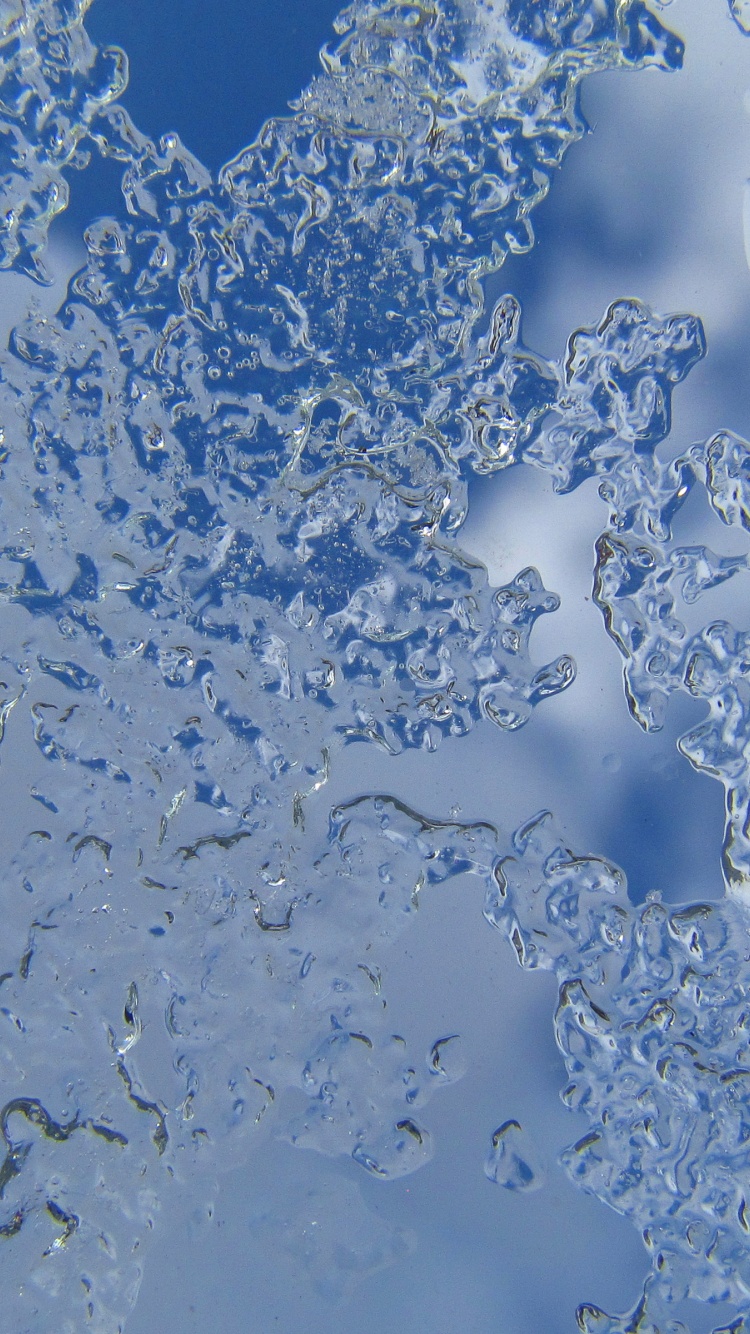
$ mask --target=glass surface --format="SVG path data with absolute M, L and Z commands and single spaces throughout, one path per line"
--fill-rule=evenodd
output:
M 176 1330 L 528 1334 L 738 1331 L 750 1320 L 746 993 L 748 985 L 747 645 L 706 625 L 747 625 L 750 279 L 748 15 L 720 0 L 655 4 L 535 0 L 354 4 L 341 21 L 330 1 L 97 0 L 84 17 L 90 43 L 127 51 L 130 81 L 93 62 L 77 5 L 5 0 L 3 301 L 0 772 L 7 864 L 0 999 L 4 1024 L 0 1255 L 12 1334 Z

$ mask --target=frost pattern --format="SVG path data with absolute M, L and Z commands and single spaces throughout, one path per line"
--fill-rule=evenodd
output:
M 512 852 L 496 862 L 488 890 L 485 916 L 507 934 L 523 967 L 554 969 L 561 983 L 555 1026 L 570 1078 L 563 1100 L 586 1113 L 591 1127 L 564 1155 L 565 1167 L 575 1182 L 636 1221 L 655 1265 L 644 1301 L 622 1321 L 587 1305 L 578 1312 L 579 1329 L 599 1334 L 636 1330 L 649 1334 L 683 1329 L 669 1319 L 668 1302 L 689 1297 L 705 1301 L 733 1301 L 742 1315 L 732 1330 L 742 1330 L 750 1313 L 747 1178 L 747 1081 L 750 1076 L 746 995 L 749 927 L 745 909 L 732 901 L 669 908 L 653 896 L 637 910 L 628 903 L 622 871 L 604 859 L 575 856 L 560 840 L 546 812 L 515 834 Z
M 143 1242 L 175 1176 L 242 1161 L 270 1133 L 331 1156 L 350 1155 L 375 1177 L 411 1172 L 430 1156 L 421 1107 L 456 1074 L 454 1034 L 416 1060 L 388 1025 L 377 954 L 413 917 L 428 885 L 467 871 L 488 877 L 488 915 L 506 926 L 511 878 L 493 827 L 421 818 L 387 796 L 351 799 L 321 828 L 320 794 L 344 745 L 433 749 L 483 720 L 510 732 L 526 723 L 536 704 L 572 684 L 573 660 L 532 661 L 529 635 L 558 602 L 531 568 L 490 588 L 486 573 L 457 546 L 470 472 L 494 473 L 522 460 L 552 471 L 561 490 L 594 473 L 613 512 L 601 543 L 596 595 L 625 658 L 630 707 L 646 726 L 657 725 L 669 691 L 699 682 L 714 713 L 735 664 L 735 722 L 720 756 L 729 795 L 728 882 L 744 885 L 743 692 L 739 641 L 733 641 L 712 676 L 671 616 L 672 577 L 688 599 L 739 568 L 736 562 L 681 548 L 668 554 L 669 521 L 689 482 L 699 476 L 725 518 L 744 514 L 745 445 L 722 436 L 679 468 L 652 453 L 668 432 L 671 391 L 704 352 L 701 324 L 691 315 L 659 319 L 635 301 L 614 303 L 598 328 L 576 332 L 560 364 L 536 357 L 520 339 L 520 309 L 505 296 L 486 319 L 482 279 L 533 241 L 529 215 L 582 129 L 576 89 L 586 73 L 629 64 L 677 68 L 682 47 L 640 0 L 352 4 L 290 117 L 269 122 L 214 182 L 173 134 L 152 143 L 116 101 L 127 77 L 123 53 L 95 53 L 81 24 L 86 5 L 7 0 L 1 110 L 7 146 L 2 262 L 40 278 L 49 222 L 66 202 L 66 174 L 91 150 L 123 162 L 123 215 L 91 222 L 86 263 L 54 320 L 32 316 L 13 331 L 1 378 L 0 596 L 4 606 L 0 762 L 19 763 L 30 813 L 9 852 L 0 1000 L 4 1024 L 1 1199 L 6 1261 L 27 1278 L 8 1300 L 8 1320 L 19 1330 L 120 1330 L 137 1295 Z M 619 978 L 603 1055 L 573 1042 L 585 1105 L 601 1122 L 605 1085 L 624 1106 L 608 1118 L 585 1186 L 634 1215 L 680 1285 L 683 1250 L 670 1196 L 630 1195 L 623 1207 L 616 1183 L 632 1111 L 630 1022 L 642 996 L 623 961 L 639 915 L 627 906 L 615 871 L 516 839 L 517 863 L 529 873 L 513 911 L 516 950 L 537 911 L 559 915 L 562 944 L 543 955 L 564 988 L 606 986 L 583 965 Z M 723 1112 L 742 1083 L 727 1078 L 731 997 L 706 1091 L 677 1093 L 662 1079 L 665 1121 L 690 1107 L 700 1146 L 706 1100 Z M 716 1210 L 730 1160 L 737 1166 L 736 1118 L 684 1207 Z M 489 1172 L 504 1184 L 527 1189 L 533 1171 L 512 1125 L 497 1130 Z M 733 1221 L 727 1243 L 696 1242 L 705 1296 L 731 1281 L 727 1248 L 742 1243 Z M 730 938 L 740 979 L 745 955 L 738 949 L 744 919 L 734 902 L 701 911 Z M 591 940 L 579 907 L 581 881 L 616 933 Z M 685 1031 L 707 1021 L 693 990 L 667 998 Z M 375 1236 L 357 1243 L 368 1267 L 387 1263 L 399 1243 Z M 692 949 L 671 921 L 664 935 L 676 961 Z M 712 771 L 704 737 L 682 746 L 698 765 Z M 660 954 L 642 964 L 651 985 L 666 983 Z M 723 943 L 705 968 L 730 969 Z M 717 635 L 703 634 L 707 652 L 719 653 Z
M 655 892 L 637 908 L 629 902 L 624 872 L 604 857 L 577 854 L 564 843 L 548 811 L 533 817 L 511 837 L 490 824 L 435 823 L 400 804 L 380 798 L 360 801 L 360 817 L 389 832 L 403 859 L 400 876 L 407 884 L 413 871 L 410 859 L 420 854 L 432 884 L 461 872 L 481 877 L 486 885 L 485 918 L 508 939 L 521 967 L 555 972 L 560 984 L 554 1030 L 570 1076 L 563 1102 L 586 1115 L 590 1127 L 562 1156 L 572 1181 L 636 1222 L 654 1263 L 644 1296 L 626 1316 L 611 1316 L 587 1303 L 577 1313 L 578 1329 L 594 1334 L 684 1334 L 684 1326 L 669 1316 L 670 1303 L 686 1299 L 734 1302 L 738 1315 L 730 1329 L 738 1334 L 750 1319 L 750 1205 L 747 1182 L 747 1083 L 750 1078 L 750 1017 L 747 1006 L 747 967 L 750 927 L 745 906 L 730 899 L 718 903 L 666 906 Z M 490 1179 L 511 1190 L 535 1190 L 540 1184 L 540 1167 L 518 1121 L 509 1120 L 495 1130 L 484 1170 Z
M 750 525 L 750 445 L 732 432 L 719 432 L 706 443 L 665 464 L 653 452 L 669 433 L 671 390 L 705 352 L 703 329 L 695 316 L 660 319 L 636 302 L 615 302 L 598 328 L 578 330 L 569 341 L 560 396 L 537 438 L 522 454 L 524 460 L 552 473 L 557 491 L 571 490 L 592 474 L 601 478 L 599 493 L 609 506 L 609 525 L 597 541 L 594 594 L 608 631 L 623 656 L 625 692 L 632 715 L 646 732 L 661 728 L 669 697 L 678 690 L 708 702 L 707 718 L 680 739 L 679 748 L 696 769 L 719 779 L 725 787 L 727 819 L 723 853 L 724 880 L 731 895 L 747 900 L 750 889 L 750 788 L 748 784 L 749 698 L 746 685 L 750 638 L 725 621 L 713 621 L 691 636 L 680 616 L 709 590 L 749 570 L 748 556 L 721 556 L 702 545 L 680 546 L 672 542 L 672 523 L 696 484 L 704 484 L 712 508 L 725 524 L 747 529 Z
M 0 132 L 3 144 L 2 171 L 0 178 L 0 268 L 12 267 L 42 281 L 47 281 L 43 258 L 50 222 L 67 207 L 69 192 L 65 168 L 79 169 L 87 165 L 91 155 L 85 144 L 98 114 L 121 94 L 127 83 L 127 59 L 117 47 L 98 51 L 89 40 L 81 20 L 91 0 L 2 0 L 0 7 Z

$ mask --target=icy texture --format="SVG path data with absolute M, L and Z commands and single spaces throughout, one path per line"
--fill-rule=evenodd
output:
M 44 282 L 47 278 L 43 260 L 49 224 L 67 206 L 69 194 L 65 168 L 80 169 L 88 164 L 90 154 L 84 145 L 97 115 L 120 95 L 127 83 L 127 59 L 117 47 L 96 51 L 82 25 L 82 17 L 92 0 L 0 0 L 0 132 L 3 149 L 0 182 L 0 268 L 12 267 Z
M 512 853 L 496 862 L 487 896 L 487 920 L 507 934 L 523 967 L 554 969 L 561 983 L 555 1030 L 571 1078 L 563 1100 L 586 1114 L 591 1127 L 563 1156 L 571 1179 L 635 1220 L 653 1257 L 654 1273 L 642 1308 L 621 1321 L 587 1306 L 579 1312 L 579 1328 L 595 1333 L 635 1330 L 650 1334 L 683 1328 L 669 1321 L 669 1302 L 685 1298 L 733 1301 L 746 1319 L 750 1316 L 747 1083 L 750 1078 L 747 989 L 750 925 L 744 908 L 731 901 L 668 908 L 653 897 L 637 910 L 628 903 L 623 873 L 605 859 L 575 856 L 560 840 L 546 812 L 516 833 Z
M 728 431 L 666 464 L 653 451 L 669 432 L 671 388 L 705 351 L 700 322 L 691 317 L 660 320 L 632 302 L 618 302 L 596 330 L 580 330 L 571 338 L 565 363 L 565 388 L 555 407 L 559 420 L 546 423 L 539 440 L 524 452 L 526 460 L 553 472 L 559 490 L 571 489 L 591 473 L 602 478 L 599 489 L 610 510 L 609 525 L 597 542 L 594 594 L 609 633 L 625 658 L 624 681 L 630 711 L 646 732 L 661 728 L 670 695 L 679 690 L 708 702 L 708 717 L 680 739 L 680 750 L 697 769 L 719 779 L 725 786 L 727 815 L 722 867 L 729 892 L 742 899 L 750 896 L 750 788 L 748 781 L 750 698 L 747 685 L 750 639 L 725 621 L 713 621 L 691 635 L 680 617 L 708 591 L 750 569 L 748 556 L 720 556 L 703 545 L 680 546 L 672 541 L 672 522 L 696 483 L 705 485 L 712 508 L 725 524 L 747 528 L 750 499 L 750 444 Z
M 666 463 L 654 452 L 670 433 L 671 391 L 706 352 L 702 323 L 694 316 L 659 317 L 635 300 L 614 302 L 597 328 L 577 330 L 570 338 L 551 410 L 531 440 L 519 449 L 516 457 L 551 474 L 558 492 L 570 491 L 591 476 L 600 477 L 599 494 L 609 507 L 609 525 L 597 540 L 594 593 L 607 629 L 624 658 L 625 691 L 631 713 L 646 732 L 661 729 L 670 696 L 679 690 L 708 703 L 707 718 L 680 739 L 680 749 L 696 769 L 722 781 L 726 794 L 727 819 L 722 861 L 728 892 L 741 899 L 750 898 L 750 694 L 747 683 L 750 660 L 750 637 L 723 620 L 709 621 L 696 633 L 689 633 L 682 617 L 708 591 L 750 570 L 749 555 L 719 555 L 702 545 L 681 546 L 672 541 L 672 523 L 696 484 L 705 486 L 711 506 L 724 524 L 750 529 L 750 443 L 726 430 Z
M 40 277 L 47 225 L 66 200 L 66 173 L 91 149 L 122 161 L 125 211 L 86 230 L 88 257 L 56 319 L 30 318 L 16 329 L 2 363 L 0 760 L 17 774 L 23 807 L 7 853 L 0 1017 L 4 1020 L 0 1231 L 13 1275 L 3 1316 L 15 1330 L 120 1330 L 137 1293 L 143 1246 L 171 1179 L 240 1162 L 268 1135 L 356 1162 L 379 1179 L 414 1171 L 432 1152 L 421 1109 L 431 1092 L 461 1073 L 451 1033 L 415 1058 L 389 1026 L 379 964 L 385 945 L 413 920 L 424 887 L 468 870 L 490 877 L 499 852 L 493 827 L 422 819 L 387 796 L 351 799 L 321 828 L 321 793 L 343 745 L 432 749 L 483 720 L 511 733 L 575 675 L 568 655 L 538 666 L 529 643 L 535 619 L 558 605 L 531 568 L 498 590 L 457 545 L 469 477 L 525 461 L 552 471 L 561 490 L 597 474 L 614 516 L 601 544 L 596 593 L 625 656 L 631 708 L 649 727 L 679 684 L 715 702 L 729 681 L 726 653 L 714 677 L 686 656 L 669 580 L 689 598 L 740 567 L 696 549 L 666 554 L 670 520 L 689 474 L 702 477 L 724 517 L 744 516 L 745 446 L 725 437 L 675 471 L 652 457 L 669 428 L 670 393 L 705 349 L 695 317 L 658 318 L 634 301 L 615 303 L 598 329 L 576 332 L 562 364 L 542 360 L 522 345 L 518 303 L 505 296 L 486 320 L 481 279 L 533 240 L 529 218 L 570 142 L 583 132 L 575 90 L 585 74 L 619 65 L 677 67 L 681 47 L 641 2 L 355 4 L 338 20 L 338 41 L 289 118 L 273 121 L 214 181 L 173 135 L 153 145 L 114 101 L 125 80 L 124 57 L 93 52 L 73 0 L 67 10 L 29 2 L 7 16 L 1 109 L 8 135 L 3 262 Z M 616 1010 L 604 1065 L 584 1051 L 581 1079 L 596 1121 L 606 1078 L 623 1094 L 601 1140 L 615 1165 L 634 1103 L 625 1076 L 632 1036 Z M 721 761 L 730 796 L 729 881 L 743 878 L 742 647 L 731 641 L 738 705 Z M 563 878 L 553 886 L 572 931 L 543 957 L 569 987 L 593 956 Z M 625 1206 L 683 1271 L 669 1193 L 649 1201 L 636 1192 Z M 503 1184 L 527 1189 L 534 1171 L 512 1125 L 497 1129 L 488 1170 Z M 546 872 L 537 867 L 517 907 L 518 932 L 541 950 L 529 924 Z M 740 978 L 743 916 L 735 906 L 705 910 L 729 932 Z M 373 1270 L 400 1249 L 375 1233 L 351 1245 Z M 708 1155 L 700 1190 L 720 1189 L 736 1123 L 728 1121 L 716 1172 Z M 616 1003 L 629 1018 L 642 999 L 624 963 Z M 605 900 L 625 941 L 639 920 L 621 897 Z M 616 1167 L 583 1183 L 616 1205 Z M 584 862 L 595 903 L 608 892 L 599 863 Z M 709 1286 L 725 1252 L 700 1243 Z M 706 769 L 707 742 L 686 739 L 684 752 Z M 713 1108 L 737 1095 L 717 1073 Z M 598 934 L 598 967 L 621 947 Z M 683 1099 L 666 1083 L 664 1118 Z M 646 962 L 649 984 L 662 986 L 661 964 Z
M 674 1334 L 685 1329 L 669 1315 L 671 1303 L 685 1299 L 734 1302 L 739 1316 L 731 1329 L 741 1332 L 750 1318 L 750 1202 L 747 1179 L 750 1048 L 747 988 L 750 924 L 745 907 L 729 899 L 719 903 L 667 906 L 654 894 L 640 907 L 629 903 L 624 872 L 604 857 L 576 854 L 564 843 L 548 811 L 540 813 L 509 838 L 489 824 L 432 823 L 404 806 L 379 800 L 360 801 L 359 810 L 391 832 L 404 884 L 411 880 L 411 858 L 421 854 L 429 885 L 461 872 L 480 876 L 486 883 L 485 918 L 507 938 L 522 968 L 552 970 L 561 984 L 554 1028 L 570 1076 L 563 1102 L 585 1116 L 589 1126 L 562 1156 L 572 1181 L 635 1221 L 654 1262 L 643 1299 L 627 1317 L 609 1316 L 589 1304 L 579 1308 L 578 1328 L 595 1334 Z M 494 1131 L 484 1172 L 509 1190 L 533 1190 L 542 1184 L 540 1164 L 520 1124 L 511 1118 Z

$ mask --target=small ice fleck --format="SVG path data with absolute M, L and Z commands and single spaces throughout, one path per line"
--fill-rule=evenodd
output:
M 503 1123 L 493 1134 L 491 1148 L 485 1163 L 485 1173 L 488 1179 L 510 1190 L 528 1192 L 536 1190 L 544 1185 L 545 1175 L 528 1137 L 517 1120 L 512 1119 Z
M 750 34 L 750 0 L 730 0 L 730 11 L 735 21 L 743 32 Z

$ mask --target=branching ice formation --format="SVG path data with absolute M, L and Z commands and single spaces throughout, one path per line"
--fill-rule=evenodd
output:
M 530 220 L 569 144 L 584 132 L 576 91 L 586 74 L 623 65 L 678 68 L 682 47 L 641 0 L 419 0 L 353 4 L 343 13 L 317 79 L 213 180 L 174 134 L 152 143 L 118 103 L 128 70 L 121 51 L 96 53 L 83 28 L 84 0 L 4 0 L 0 108 L 5 148 L 1 264 L 43 279 L 48 227 L 67 202 L 67 175 L 94 151 L 123 163 L 123 214 L 90 223 L 86 259 L 55 319 L 32 315 L 15 329 L 2 363 L 0 761 L 15 764 L 33 820 L 19 830 L 6 870 L 0 1012 L 4 1025 L 0 1231 L 16 1281 L 5 1316 L 19 1330 L 120 1330 L 138 1293 L 142 1246 L 172 1176 L 238 1162 L 269 1133 L 332 1155 L 348 1154 L 378 1178 L 414 1171 L 431 1153 L 421 1105 L 453 1073 L 441 1034 L 425 1060 L 413 1060 L 385 1015 L 377 952 L 413 919 L 423 887 L 467 871 L 488 879 L 487 916 L 508 931 L 522 964 L 558 970 L 562 999 L 557 1032 L 592 1133 L 568 1155 L 573 1178 L 637 1220 L 656 1258 L 649 1309 L 675 1293 L 729 1297 L 747 1310 L 743 1142 L 745 914 L 735 901 L 680 912 L 628 906 L 622 876 L 606 862 L 571 857 L 541 821 L 507 844 L 493 826 L 424 819 L 388 797 L 355 798 L 332 812 L 327 836 L 308 817 L 342 746 L 361 741 L 393 753 L 462 735 L 482 719 L 511 732 L 575 677 L 567 654 L 539 667 L 529 653 L 534 620 L 558 605 L 531 568 L 497 590 L 457 543 L 471 473 L 494 474 L 520 461 L 551 471 L 561 491 L 597 474 L 612 517 L 599 546 L 596 595 L 624 657 L 630 708 L 646 728 L 658 726 L 668 694 L 680 687 L 709 700 L 709 722 L 681 742 L 692 763 L 721 777 L 728 791 L 727 883 L 737 899 L 747 886 L 745 642 L 728 626 L 688 639 L 673 608 L 745 566 L 697 548 L 667 549 L 672 516 L 697 478 L 727 522 L 747 520 L 748 445 L 725 435 L 669 466 L 653 454 L 668 432 L 671 391 L 705 350 L 694 316 L 659 318 L 634 301 L 615 302 L 597 329 L 576 332 L 560 365 L 523 346 L 517 302 L 505 296 L 486 319 L 482 279 L 534 241 Z M 532 1170 L 507 1125 L 498 1129 L 489 1174 L 519 1187 Z M 578 1318 L 582 1329 L 628 1328 L 588 1308 Z

